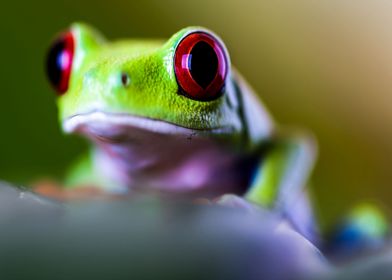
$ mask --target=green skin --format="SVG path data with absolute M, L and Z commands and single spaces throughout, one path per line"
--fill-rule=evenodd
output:
M 300 233 L 312 241 L 316 241 L 315 226 L 305 187 L 316 156 L 316 148 L 312 137 L 305 133 L 277 129 L 270 116 L 253 91 L 236 71 L 231 67 L 228 53 L 221 39 L 209 30 L 199 27 L 190 27 L 179 31 L 168 40 L 123 40 L 108 42 L 98 32 L 88 25 L 77 23 L 70 27 L 75 43 L 75 48 L 68 90 L 58 98 L 59 120 L 65 132 L 80 134 L 90 139 L 94 144 L 88 153 L 82 156 L 70 170 L 65 184 L 68 188 L 88 185 L 100 188 L 110 193 L 152 192 L 196 197 L 217 198 L 218 203 L 252 209 L 255 204 L 272 209 L 283 216 Z M 222 96 L 212 101 L 199 101 L 188 98 L 179 91 L 173 64 L 176 47 L 184 37 L 195 31 L 207 32 L 218 40 L 224 49 L 228 65 L 228 71 Z M 354 212 L 346 224 L 351 224 L 371 240 L 383 238 L 389 228 L 381 214 L 370 206 Z M 365 226 L 373 221 L 372 231 Z
M 173 67 L 173 58 L 178 43 L 190 32 L 202 30 L 211 34 L 224 46 L 223 42 L 211 31 L 198 27 L 190 27 L 177 32 L 168 40 L 123 40 L 108 42 L 96 30 L 84 24 L 76 23 L 70 29 L 75 39 L 75 51 L 68 91 L 58 98 L 59 118 L 65 132 L 82 134 L 94 142 L 93 148 L 77 162 L 70 172 L 65 184 L 69 187 L 93 184 L 110 192 L 144 190 L 182 194 L 191 194 L 209 198 L 231 193 L 238 194 L 234 185 L 244 182 L 239 166 L 245 162 L 253 161 L 255 171 L 248 186 L 236 186 L 247 190 L 241 194 L 246 200 L 290 214 L 294 220 L 299 219 L 298 228 L 309 228 L 312 219 L 311 212 L 305 205 L 306 195 L 304 190 L 315 156 L 315 145 L 307 134 L 295 132 L 279 132 L 265 109 L 252 90 L 232 67 L 226 50 L 229 67 L 224 94 L 216 100 L 204 102 L 193 100 L 180 94 Z M 213 171 L 206 175 L 196 184 L 182 177 L 187 174 L 198 179 L 194 166 L 205 166 Z M 298 211 L 293 211 L 294 205 L 299 205 Z M 150 163 L 140 164 L 150 158 Z M 122 80 L 125 73 L 126 83 Z

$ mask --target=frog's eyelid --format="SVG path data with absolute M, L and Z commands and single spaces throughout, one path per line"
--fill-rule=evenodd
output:
M 212 31 L 207 28 L 202 27 L 198 27 L 196 28 L 191 28 L 181 36 L 174 47 L 174 50 L 176 50 L 178 46 L 181 42 L 185 38 L 189 35 L 193 33 L 204 33 L 209 35 L 215 39 L 219 44 L 222 48 L 224 53 L 225 53 L 227 61 L 227 63 L 230 69 L 231 62 L 229 53 L 226 46 L 221 37 L 216 34 L 216 33 Z M 175 54 L 175 52 L 174 51 L 173 58 Z
M 225 91 L 225 84 L 229 75 L 230 64 L 229 60 L 229 56 L 225 46 L 220 38 L 212 32 L 207 30 L 198 28 L 199 29 L 190 29 L 182 36 L 178 42 L 174 52 L 173 61 L 175 75 L 179 88 L 179 94 L 191 99 L 198 101 L 210 101 L 221 97 Z

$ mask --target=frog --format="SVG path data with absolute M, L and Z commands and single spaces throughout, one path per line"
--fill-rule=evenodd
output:
M 289 222 L 296 231 L 315 243 L 318 237 L 318 227 L 309 197 L 308 181 L 317 155 L 317 146 L 314 136 L 305 130 L 288 129 L 278 125 L 269 112 L 259 96 L 231 63 L 229 52 L 223 40 L 211 30 L 197 26 L 186 27 L 167 39 L 121 39 L 109 41 L 95 28 L 85 23 L 76 22 L 56 37 L 49 49 L 46 62 L 46 70 L 49 81 L 57 95 L 59 123 L 66 134 L 78 134 L 88 139 L 92 144 L 90 149 L 71 166 L 63 188 L 71 189 L 90 184 L 106 193 L 119 194 L 150 193 L 181 197 L 202 198 L 236 205 L 256 205 L 269 209 Z

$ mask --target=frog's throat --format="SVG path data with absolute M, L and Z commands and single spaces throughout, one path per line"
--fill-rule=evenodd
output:
M 128 114 L 120 113 L 110 113 L 99 111 L 93 111 L 93 112 L 74 115 L 66 119 L 63 123 L 63 130 L 67 133 L 71 133 L 83 131 L 84 129 L 92 126 L 109 129 L 117 127 L 129 128 L 132 127 L 156 133 L 179 135 L 190 135 L 201 134 L 210 135 L 214 134 L 218 135 L 225 134 L 230 134 L 234 133 L 234 128 L 230 126 L 210 128 L 206 129 L 198 129 L 182 126 L 172 123 L 166 121 L 160 120 Z

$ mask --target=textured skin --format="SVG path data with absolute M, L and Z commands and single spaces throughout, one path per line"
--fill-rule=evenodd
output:
M 224 46 L 223 42 L 214 33 L 199 27 L 184 28 L 167 40 L 123 40 L 108 42 L 94 29 L 84 24 L 76 23 L 70 29 L 75 39 L 75 53 L 68 92 L 58 97 L 59 119 L 66 132 L 83 134 L 94 141 L 94 148 L 77 162 L 69 174 L 66 185 L 73 187 L 83 185 L 99 187 L 111 193 L 133 190 L 138 188 L 174 194 L 186 193 L 208 198 L 232 193 L 243 195 L 246 200 L 270 209 L 287 220 L 296 231 L 311 241 L 317 242 L 317 232 L 305 187 L 316 156 L 316 145 L 308 134 L 295 131 L 278 132 L 269 115 L 250 87 L 230 65 L 230 60 L 226 50 L 229 71 L 227 76 L 223 95 L 216 100 L 205 102 L 189 99 L 180 93 L 174 72 L 173 59 L 177 45 L 188 33 L 201 30 L 210 33 Z M 377 240 L 382 240 L 385 234 L 383 218 L 368 214 L 366 221 L 377 221 L 376 234 L 364 227 L 357 227 L 355 234 L 365 234 L 364 243 L 369 243 L 367 237 L 375 235 Z M 124 85 L 124 74 L 128 81 Z
M 59 118 L 62 125 L 67 130 L 65 124 L 73 117 L 98 112 L 121 115 L 128 115 L 151 120 L 158 120 L 191 130 L 190 134 L 167 140 L 173 156 L 176 152 L 176 146 L 172 141 L 178 141 L 178 147 L 185 156 L 179 159 L 179 165 L 193 162 L 197 165 L 221 170 L 227 168 L 226 172 L 219 173 L 223 181 L 214 181 L 216 185 L 226 186 L 225 178 L 231 174 L 244 172 L 227 166 L 244 166 L 239 162 L 238 157 L 260 158 L 255 161 L 258 165 L 254 179 L 249 186 L 239 186 L 250 190 L 244 196 L 254 202 L 284 212 L 289 211 L 291 216 L 296 216 L 294 209 L 290 209 L 291 205 L 302 193 L 312 166 L 315 153 L 314 146 L 306 134 L 290 133 L 276 134 L 272 120 L 261 103 L 246 82 L 231 68 L 229 56 L 226 50 L 229 70 L 226 80 L 225 93 L 214 101 L 202 102 L 190 99 L 180 94 L 174 71 L 173 62 L 176 46 L 185 35 L 196 30 L 205 30 L 220 40 L 216 35 L 205 29 L 198 27 L 185 28 L 172 36 L 169 40 L 123 40 L 108 42 L 94 29 L 84 24 L 77 23 L 70 26 L 76 42 L 74 62 L 68 91 L 58 98 Z M 108 167 L 97 168 L 96 149 L 92 150 L 90 154 L 81 158 L 71 171 L 67 181 L 67 186 L 96 185 L 110 191 L 121 189 L 115 187 L 119 183 L 110 180 L 102 174 L 109 169 L 121 169 L 120 160 L 111 160 L 121 157 L 124 153 L 139 154 L 124 162 L 128 167 L 157 154 L 161 154 L 160 145 L 148 142 L 155 135 L 139 133 L 139 137 L 146 145 L 128 149 L 127 144 L 108 144 L 95 136 L 91 137 L 91 127 L 66 132 L 74 132 L 86 135 L 94 140 L 101 151 L 116 150 L 118 154 L 107 156 Z M 218 157 L 227 157 L 233 164 L 223 163 L 212 158 L 196 159 L 203 149 L 195 154 L 195 147 L 207 139 L 205 151 L 211 152 Z M 122 173 L 129 173 L 125 181 L 141 175 L 146 170 L 126 171 L 131 168 L 125 167 Z M 164 184 L 166 174 L 146 173 L 144 177 L 156 179 Z M 180 166 L 173 166 L 171 171 L 179 170 L 175 178 L 182 177 L 184 172 L 192 172 L 192 168 L 184 169 Z M 171 164 L 154 157 L 155 169 L 164 168 Z M 185 181 L 172 182 L 180 192 L 187 188 Z M 102 133 L 117 129 L 114 125 L 102 126 L 97 129 Z M 124 72 L 129 78 L 129 84 L 124 86 L 121 79 Z M 187 138 L 193 138 L 193 145 L 186 148 Z M 140 153 L 140 149 L 151 149 L 150 154 Z M 309 228 L 312 221 L 299 221 Z M 133 133 L 135 127 L 128 127 L 129 134 Z M 149 185 L 143 180 L 137 183 Z M 213 171 L 211 180 L 217 176 Z M 208 180 L 201 183 L 206 187 Z M 227 192 L 232 189 L 228 183 Z M 157 139 L 160 144 L 164 140 Z
M 71 28 L 77 42 L 75 62 L 68 92 L 57 100 L 60 111 L 60 120 L 62 121 L 73 115 L 87 113 L 98 110 L 115 113 L 126 113 L 149 118 L 162 120 L 182 126 L 197 129 L 208 129 L 228 126 L 233 127 L 234 121 L 239 124 L 239 117 L 237 113 L 230 109 L 227 98 L 223 98 L 210 102 L 200 102 L 186 98 L 178 94 L 178 88 L 173 69 L 172 62 L 176 44 L 184 34 L 195 28 L 190 28 L 182 30 L 174 35 L 167 42 L 152 40 L 127 40 L 112 42 L 107 42 L 95 31 L 83 24 L 74 24 Z M 121 85 L 121 75 L 123 71 L 130 75 L 130 85 L 126 88 Z M 241 133 L 240 128 L 236 127 L 236 133 Z

